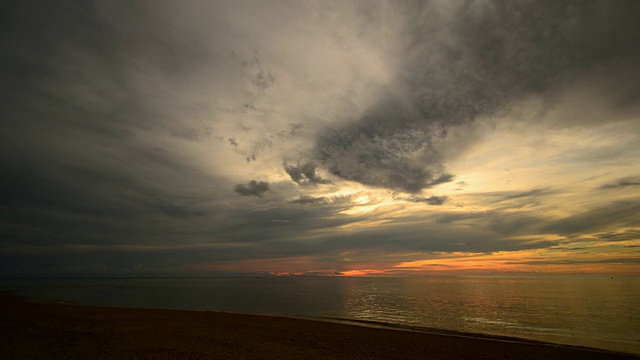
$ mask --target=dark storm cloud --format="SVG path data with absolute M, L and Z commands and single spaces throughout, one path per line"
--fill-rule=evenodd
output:
M 237 184 L 234 191 L 239 194 L 245 196 L 256 196 L 260 197 L 264 193 L 269 190 L 269 184 L 265 182 L 261 181 L 258 182 L 254 180 L 250 180 L 247 185 L 241 184 Z
M 449 126 L 467 123 L 481 116 L 488 116 L 508 111 L 513 103 L 529 95 L 551 96 L 558 85 L 575 80 L 581 71 L 608 66 L 609 61 L 622 59 L 626 67 L 634 63 L 633 56 L 638 56 L 633 39 L 638 39 L 638 28 L 632 14 L 633 1 L 560 1 L 491 1 L 451 4 L 452 13 L 444 15 L 433 2 L 403 3 L 406 20 L 405 46 L 400 48 L 398 56 L 402 61 L 395 84 L 388 87 L 376 104 L 353 122 L 328 128 L 317 137 L 317 156 L 334 175 L 369 185 L 413 192 L 436 185 L 440 180 L 449 179 L 444 166 L 446 161 L 435 144 L 446 136 Z
M 403 123 L 402 119 L 398 119 L 403 110 L 387 106 L 388 115 L 380 116 L 380 120 L 364 121 L 339 129 L 328 129 L 317 138 L 316 149 L 318 157 L 331 173 L 345 179 L 359 182 L 363 184 L 414 193 L 426 188 L 454 180 L 453 176 L 445 172 L 439 160 L 439 156 L 431 146 L 428 132 L 407 130 L 417 126 Z M 415 153 L 422 155 L 416 159 Z
M 424 251 L 497 251 L 550 246 L 549 242 L 505 239 L 536 227 L 537 216 L 502 212 L 468 215 L 442 214 L 400 221 L 389 228 L 369 226 L 368 217 L 341 214 L 352 207 L 352 198 L 301 196 L 297 191 L 309 191 L 288 181 L 277 184 L 273 178 L 294 147 L 313 145 L 313 151 L 300 150 L 309 161 L 284 165 L 289 178 L 301 186 L 330 183 L 319 175 L 327 173 L 363 184 L 414 193 L 455 179 L 445 166 L 449 158 L 440 150 L 453 125 L 466 124 L 477 118 L 507 111 L 510 104 L 529 94 L 551 95 L 551 84 L 573 78 L 575 71 L 606 66 L 606 61 L 617 56 L 625 67 L 636 29 L 630 2 L 493 2 L 452 4 L 452 14 L 430 2 L 390 3 L 394 11 L 375 11 L 376 5 L 366 1 L 343 28 L 339 21 L 328 38 L 353 31 L 365 51 L 386 41 L 377 29 L 390 29 L 393 47 L 378 49 L 383 69 L 392 79 L 366 89 L 376 96 L 374 104 L 341 117 L 325 102 L 334 89 L 305 78 L 319 69 L 299 50 L 303 42 L 277 27 L 301 15 L 300 7 L 285 5 L 287 11 L 259 1 L 219 5 L 215 2 L 144 1 L 5 1 L 1 16 L 3 60 L 0 131 L 0 272 L 18 269 L 75 274 L 169 272 L 195 262 L 325 254 L 331 258 L 347 250 Z M 639 210 L 626 202 L 548 224 L 548 232 L 566 233 L 604 229 L 609 224 L 637 225 L 632 216 Z M 327 108 L 310 115 L 286 112 L 293 102 L 306 111 L 309 98 Z M 495 195 L 494 201 L 532 199 L 544 194 L 535 192 Z M 231 176 L 223 165 L 240 162 L 245 173 Z M 301 56 L 304 65 L 288 72 L 290 54 Z M 622 180 L 604 189 L 635 186 L 637 178 Z M 444 204 L 445 196 L 422 198 L 429 205 Z M 320 25 L 304 29 L 322 33 L 328 28 L 319 14 Z M 291 90 L 310 91 L 307 97 L 294 95 Z M 267 49 L 267 55 L 256 55 L 255 46 Z M 273 183 L 253 180 L 246 184 L 234 184 L 254 178 L 267 179 Z M 463 139 L 453 147 L 465 148 L 470 140 Z M 265 131 L 265 138 L 256 140 L 254 132 Z M 259 197 L 280 184 L 272 196 Z M 347 225 L 355 225 L 349 235 L 342 234 Z M 305 42 L 325 41 L 311 35 Z M 260 22 L 257 32 L 249 25 Z
M 91 160 L 105 156 L 108 149 L 101 146 L 94 146 L 82 149 L 89 157 L 85 159 L 76 159 L 76 163 L 51 164 L 46 161 L 56 161 L 57 155 L 46 156 L 42 159 L 36 159 L 26 154 L 12 153 L 11 159 L 1 156 L 5 176 L 0 180 L 0 198 L 5 206 L 24 208 L 30 207 L 57 211 L 118 217 L 127 216 L 145 211 L 161 212 L 171 216 L 183 217 L 189 214 L 202 214 L 197 201 L 189 196 L 188 191 L 174 188 L 170 181 L 164 182 L 161 177 L 167 173 L 177 173 L 188 174 L 194 183 L 208 181 L 207 177 L 195 169 L 183 165 L 164 156 L 164 151 L 158 148 L 150 151 L 131 148 L 123 149 L 122 157 L 111 159 L 115 162 L 124 161 L 126 156 L 133 166 L 103 163 L 97 165 Z M 148 167 L 144 172 L 138 171 L 134 168 L 136 164 L 144 164 Z M 159 176 L 155 181 L 151 181 L 148 177 Z
M 3 3 L 1 40 L 5 68 L 1 90 L 0 104 L 3 114 L 0 122 L 5 130 L 0 135 L 0 211 L 4 223 L 0 243 L 3 252 L 32 247 L 48 246 L 41 257 L 55 263 L 59 248 L 77 244 L 106 246 L 128 244 L 170 243 L 179 240 L 190 242 L 202 230 L 197 224 L 204 216 L 215 216 L 219 211 L 210 203 L 218 197 L 213 190 L 228 184 L 197 166 L 185 152 L 176 147 L 177 141 L 199 141 L 202 137 L 201 131 L 182 121 L 185 112 L 194 108 L 167 79 L 190 79 L 198 61 L 204 59 L 199 46 L 185 46 L 185 40 L 175 36 L 172 27 L 136 2 L 31 1 Z
M 326 184 L 330 183 L 330 181 L 323 179 L 316 174 L 317 165 L 311 161 L 307 161 L 297 164 L 299 165 L 290 165 L 284 164 L 284 168 L 287 173 L 291 178 L 296 183 L 303 186 L 309 185 Z

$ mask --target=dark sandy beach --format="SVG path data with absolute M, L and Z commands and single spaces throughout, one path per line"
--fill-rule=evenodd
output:
M 576 347 L 551 345 L 524 341 L 510 341 L 452 334 L 440 334 L 369 327 L 321 321 L 224 313 L 172 310 L 116 308 L 53 304 L 37 304 L 25 302 L 15 296 L 5 295 L 2 299 L 0 321 L 0 351 L 3 359 L 639 359 L 635 356 Z

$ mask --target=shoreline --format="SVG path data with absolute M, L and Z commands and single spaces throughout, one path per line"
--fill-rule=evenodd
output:
M 514 343 L 527 344 L 556 347 L 566 347 L 574 349 L 579 349 L 616 355 L 629 355 L 634 356 L 640 359 L 640 351 L 636 353 L 619 350 L 595 347 L 583 345 L 540 340 L 515 336 L 504 335 L 474 332 L 468 332 L 438 328 L 415 325 L 407 325 L 403 324 L 387 323 L 379 321 L 339 318 L 322 317 L 318 318 L 302 318 L 312 320 L 317 319 L 331 321 L 358 326 L 405 331 L 416 332 L 435 335 L 440 335 L 464 338 L 480 339 L 488 341 L 510 342 Z
M 126 308 L 62 304 L 31 303 L 16 295 L 2 294 L 0 301 L 0 350 L 10 358 L 64 358 L 73 359 L 100 358 L 104 359 L 129 358 L 203 359 L 208 358 L 247 359 L 253 358 L 276 359 L 387 359 L 391 358 L 414 359 L 426 358 L 433 359 L 564 359 L 569 358 L 592 359 L 640 359 L 639 355 L 599 349 L 542 342 L 534 340 L 468 333 L 344 319 L 288 317 L 190 310 Z

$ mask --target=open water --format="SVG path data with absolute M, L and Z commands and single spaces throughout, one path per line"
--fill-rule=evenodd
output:
M 467 332 L 519 337 L 556 343 L 586 346 L 640 354 L 640 276 L 600 276 L 572 275 L 565 276 L 455 277 L 266 277 L 232 276 L 208 277 L 104 278 L 10 279 L 0 279 L 0 289 L 13 291 L 36 301 L 132 307 L 208 310 L 258 314 L 336 318 L 379 322 Z

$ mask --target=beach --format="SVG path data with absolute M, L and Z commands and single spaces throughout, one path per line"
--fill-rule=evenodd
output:
M 40 304 L 27 302 L 15 296 L 3 295 L 0 316 L 0 351 L 6 359 L 256 359 L 639 359 L 633 355 L 578 347 L 554 345 L 524 340 L 492 338 L 467 334 L 406 330 L 305 319 L 200 311 L 103 307 L 62 304 Z

